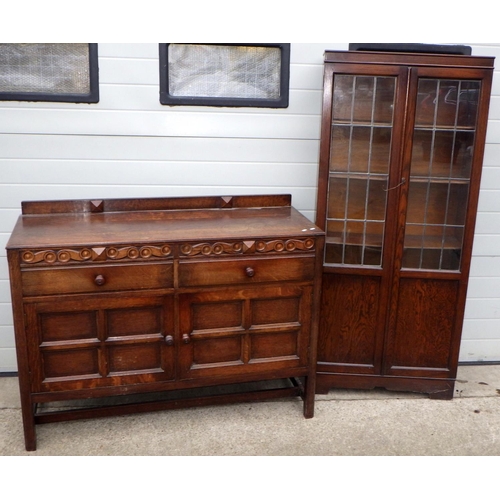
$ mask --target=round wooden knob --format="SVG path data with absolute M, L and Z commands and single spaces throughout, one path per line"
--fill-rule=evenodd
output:
M 174 340 L 172 335 L 166 335 L 165 338 L 165 342 L 168 346 L 172 346 L 174 344 Z
M 101 286 L 104 285 L 106 280 L 105 279 L 103 275 L 97 275 L 94 280 L 94 282 L 97 286 Z
M 184 344 L 189 344 L 190 342 L 190 336 L 187 334 L 183 334 L 182 339 Z
M 249 267 L 245 268 L 245 273 L 247 277 L 253 277 L 255 275 L 255 271 L 252 267 Z

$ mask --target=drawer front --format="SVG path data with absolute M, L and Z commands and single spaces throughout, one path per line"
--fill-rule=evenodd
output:
M 179 286 L 204 286 L 261 283 L 265 282 L 302 281 L 309 281 L 313 279 L 314 273 L 314 257 L 285 258 L 280 258 L 219 260 L 215 262 L 181 262 L 179 266 Z
M 105 266 L 87 266 L 79 268 L 64 268 L 37 270 L 23 270 L 22 275 L 23 292 L 25 296 L 29 296 L 97 292 L 131 290 L 169 288 L 173 286 L 173 264 L 169 264 Z

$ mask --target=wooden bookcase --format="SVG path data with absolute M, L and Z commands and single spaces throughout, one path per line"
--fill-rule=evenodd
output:
M 317 392 L 326 392 L 331 388 L 384 388 L 428 393 L 433 397 L 446 399 L 453 396 L 472 248 L 493 69 L 493 58 L 453 55 L 363 51 L 329 51 L 325 53 L 323 111 L 317 213 L 317 225 L 326 231 L 319 335 Z

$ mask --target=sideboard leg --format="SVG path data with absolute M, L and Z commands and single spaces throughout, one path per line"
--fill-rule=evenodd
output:
M 307 376 L 305 380 L 304 408 L 303 411 L 305 418 L 312 418 L 314 415 L 315 391 L 315 376 Z
M 26 451 L 36 451 L 36 432 L 34 412 L 35 412 L 35 408 L 34 404 L 30 401 L 22 403 L 22 414 Z

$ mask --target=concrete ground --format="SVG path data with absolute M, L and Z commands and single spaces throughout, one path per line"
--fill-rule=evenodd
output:
M 125 416 L 49 424 L 37 426 L 37 451 L 25 452 L 17 377 L 0 377 L 0 456 L 309 456 L 500 456 L 500 365 L 460 366 L 454 399 L 449 401 L 432 400 L 422 395 L 382 391 L 357 391 L 335 390 L 326 395 L 317 395 L 314 419 L 303 419 L 300 399 L 183 409 Z

